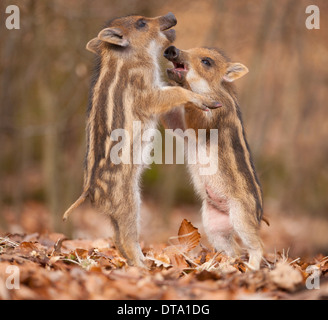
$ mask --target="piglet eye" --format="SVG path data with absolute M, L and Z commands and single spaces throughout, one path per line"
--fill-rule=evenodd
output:
M 205 58 L 204 57 L 201 61 L 204 65 L 209 66 L 211 66 L 211 63 L 209 59 Z
M 141 28 L 143 28 L 148 24 L 142 19 L 138 20 L 136 23 L 136 27 L 140 29 Z

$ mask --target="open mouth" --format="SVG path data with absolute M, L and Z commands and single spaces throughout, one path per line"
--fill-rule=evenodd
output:
M 170 79 L 174 80 L 176 82 L 181 84 L 183 82 L 188 71 L 187 65 L 183 62 L 179 62 L 171 61 L 173 63 L 174 67 L 174 68 L 167 69 L 167 73 Z
M 186 65 L 182 62 L 183 63 L 179 62 L 172 62 L 174 66 L 174 70 L 177 72 L 180 72 L 187 71 Z
M 164 57 L 173 64 L 173 68 L 167 69 L 167 73 L 170 79 L 175 81 L 181 84 L 185 78 L 186 75 L 188 71 L 188 65 L 184 60 L 183 62 L 183 57 L 181 53 L 180 55 L 180 50 L 174 46 L 168 46 L 170 47 L 166 48 L 163 54 Z

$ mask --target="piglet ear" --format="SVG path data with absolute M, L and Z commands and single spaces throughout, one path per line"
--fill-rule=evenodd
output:
M 123 47 L 127 47 L 129 44 L 129 42 L 124 35 L 122 30 L 119 28 L 104 28 L 98 35 L 98 39 L 105 42 Z
M 228 82 L 232 82 L 240 78 L 249 72 L 248 68 L 242 64 L 240 63 L 228 63 L 228 66 L 225 75 L 223 76 L 223 80 Z
M 96 54 L 100 54 L 100 48 L 101 40 L 98 39 L 98 38 L 94 38 L 88 42 L 86 46 L 86 48 L 87 50 Z

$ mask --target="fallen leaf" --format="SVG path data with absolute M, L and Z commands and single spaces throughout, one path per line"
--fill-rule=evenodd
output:
M 184 252 L 188 252 L 195 248 L 199 243 L 201 237 L 199 231 L 198 233 L 198 228 L 194 227 L 188 220 L 184 219 L 181 224 L 178 233 L 178 238 L 179 242 L 183 247 L 184 245 Z
M 282 261 L 277 263 L 275 269 L 273 270 L 269 273 L 270 277 L 274 284 L 276 284 L 279 288 L 291 291 L 294 291 L 298 285 L 300 285 L 303 281 L 303 277 L 301 273 L 296 269 L 287 263 Z
M 170 264 L 170 259 L 168 255 L 164 253 L 157 254 L 152 252 L 148 252 L 146 259 L 153 261 L 156 267 L 160 267 L 163 266 L 164 268 L 168 268 L 172 266 L 171 262 Z

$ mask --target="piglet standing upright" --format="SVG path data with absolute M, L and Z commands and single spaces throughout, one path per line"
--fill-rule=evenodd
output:
M 215 100 L 220 101 L 223 107 L 206 113 L 199 112 L 191 103 L 186 104 L 184 109 L 177 109 L 163 117 L 164 126 L 176 128 L 180 126 L 184 129 L 205 129 L 209 132 L 206 136 L 207 147 L 210 148 L 211 144 L 209 131 L 213 128 L 217 130 L 218 157 L 210 160 L 218 163 L 218 171 L 214 174 L 201 176 L 199 168 L 204 166 L 200 163 L 187 165 L 196 191 L 202 199 L 202 214 L 203 224 L 209 240 L 217 250 L 224 251 L 231 256 L 239 254 L 239 246 L 236 240 L 236 235 L 240 238 L 249 253 L 249 266 L 254 269 L 259 269 L 262 256 L 262 245 L 259 234 L 259 229 L 263 211 L 262 206 L 262 190 L 256 174 L 248 144 L 246 138 L 240 110 L 234 87 L 232 82 L 246 74 L 249 70 L 240 63 L 231 63 L 222 52 L 215 49 L 203 48 L 195 48 L 184 51 L 171 46 L 164 51 L 164 56 L 173 63 L 174 67 L 167 70 L 169 78 L 179 85 Z
M 140 16 L 128 16 L 111 20 L 99 34 L 87 44 L 87 49 L 96 54 L 98 60 L 95 77 L 92 82 L 87 115 L 86 133 L 87 147 L 85 159 L 84 178 L 84 190 L 81 196 L 64 214 L 65 221 L 72 210 L 89 198 L 96 207 L 109 216 L 115 231 L 115 245 L 130 265 L 143 266 L 144 257 L 138 241 L 139 235 L 138 222 L 139 218 L 140 202 L 139 180 L 145 163 L 134 163 L 133 159 L 140 159 L 140 155 L 144 146 L 134 142 L 139 141 L 145 130 L 156 127 L 158 114 L 168 111 L 178 105 L 184 104 L 191 101 L 194 105 L 203 110 L 213 107 L 218 107 L 216 102 L 208 98 L 179 87 L 167 87 L 161 80 L 159 60 L 165 47 L 175 40 L 175 31 L 171 29 L 177 22 L 174 14 L 170 13 L 166 15 L 154 18 L 148 18 Z M 120 162 L 112 157 L 112 151 L 120 143 L 123 150 L 129 150 L 124 156 L 130 157 L 130 161 Z M 112 135 L 117 129 L 122 129 L 126 135 L 124 141 L 119 141 Z M 141 123 L 139 136 L 134 136 L 133 128 L 136 122 Z

